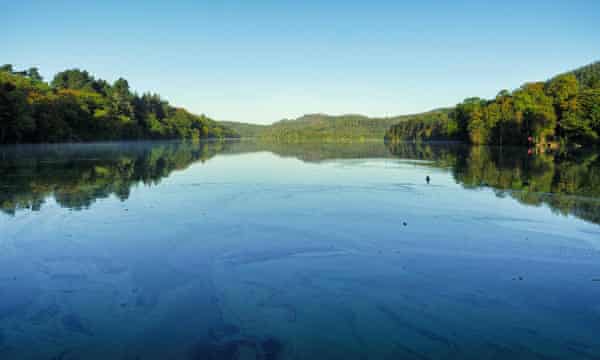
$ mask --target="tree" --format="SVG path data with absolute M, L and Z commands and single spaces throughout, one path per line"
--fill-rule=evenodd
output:
M 0 144 L 7 143 L 20 143 L 35 127 L 35 123 L 31 115 L 28 106 L 26 94 L 15 86 L 15 84 L 0 79 Z
M 7 64 L 0 66 L 0 72 L 5 72 L 12 73 L 13 71 L 13 66 L 10 64 Z
M 129 89 L 129 85 L 126 79 L 120 78 L 115 81 L 110 91 L 114 106 L 113 109 L 116 115 L 120 117 L 124 121 L 126 121 L 133 117 L 134 112 L 132 103 L 133 97 Z
M 42 80 L 36 67 L 26 71 L 14 72 L 12 67 L 4 66 L 5 71 L 0 71 L 0 143 L 83 141 L 151 138 L 155 139 L 176 138 L 197 139 L 203 137 L 235 136 L 234 132 L 221 126 L 209 118 L 192 114 L 183 109 L 176 109 L 171 106 L 157 94 L 146 94 L 141 97 L 131 92 L 128 81 L 122 78 L 118 79 L 112 86 L 102 79 L 96 79 L 87 72 L 77 69 L 65 70 L 55 75 L 50 86 Z
M 546 95 L 544 91 L 544 83 L 529 83 L 524 85 L 517 91 L 513 94 L 517 116 L 522 119 L 522 135 L 529 137 L 533 137 L 537 143 L 544 143 L 555 134 L 557 119 L 554 109 L 552 98 Z
M 70 89 L 87 91 L 100 93 L 106 95 L 108 84 L 102 80 L 97 80 L 91 75 L 87 71 L 83 71 L 78 69 L 70 69 L 57 73 L 54 77 L 51 83 L 51 87 L 58 89 Z
M 39 82 L 43 81 L 43 77 L 40 74 L 37 67 L 31 67 L 26 72 L 28 77 L 34 81 L 38 81 Z

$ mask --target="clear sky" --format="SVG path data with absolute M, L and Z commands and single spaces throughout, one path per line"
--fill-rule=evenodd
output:
M 11 63 L 20 68 L 37 66 L 46 78 L 63 69 L 78 67 L 110 81 L 122 76 L 139 92 L 157 91 L 172 103 L 217 119 L 265 123 L 317 112 L 336 114 L 355 113 L 377 116 L 406 114 L 454 104 L 470 96 L 493 97 L 501 88 L 514 89 L 526 81 L 543 80 L 553 75 L 600 59 L 600 1 L 594 0 L 412 1 L 295 0 L 291 1 L 152 1 L 105 0 L 101 1 L 4 1 L 0 8 L 0 63 Z

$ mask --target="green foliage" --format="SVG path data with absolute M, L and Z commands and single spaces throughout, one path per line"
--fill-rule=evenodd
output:
M 600 61 L 584 66 L 571 72 L 576 78 L 579 84 L 582 89 L 589 89 L 600 88 Z
M 470 98 L 459 104 L 445 117 L 430 118 L 424 117 L 416 121 L 397 123 L 386 132 L 386 140 L 394 142 L 402 140 L 456 140 L 469 142 L 474 144 L 521 145 L 549 145 L 563 143 L 575 145 L 598 144 L 600 137 L 600 129 L 598 125 L 598 111 L 599 104 L 598 93 L 600 86 L 600 63 L 596 63 L 566 74 L 560 75 L 546 82 L 527 83 L 513 92 L 502 90 L 493 101 L 476 98 Z
M 230 121 L 220 121 L 219 123 L 226 127 L 231 129 L 237 133 L 242 137 L 247 138 L 258 138 L 270 125 L 262 125 L 245 123 Z
M 44 83 L 36 67 L 23 72 L 14 72 L 12 66 L 5 64 L 0 72 L 0 143 L 27 143 L 132 139 L 164 139 L 179 138 L 190 139 L 236 137 L 236 133 L 203 115 L 194 115 L 183 109 L 172 107 L 157 94 L 144 94 L 140 96 L 130 90 L 127 80 L 120 78 L 111 85 L 104 80 L 96 79 L 86 71 L 77 69 L 67 70 L 56 74 L 50 84 Z
M 27 76 L 34 81 L 38 81 L 39 82 L 43 81 L 43 77 L 40 74 L 38 70 L 38 68 L 34 67 L 30 68 L 29 68 L 26 73 Z
M 277 141 L 303 141 L 307 139 L 319 139 L 327 141 L 352 141 L 363 140 L 369 138 L 377 138 L 381 139 L 389 125 L 395 122 L 395 120 L 385 119 L 373 119 L 359 115 L 351 115 L 333 116 L 321 114 L 306 115 L 294 120 L 281 120 L 268 127 L 261 135 L 262 138 Z
M 360 115 L 347 115 L 335 116 L 323 114 L 309 114 L 293 120 L 284 119 L 271 125 L 258 125 L 227 122 L 222 124 L 233 128 L 244 137 L 251 137 L 271 142 L 301 142 L 317 140 L 331 142 L 360 142 L 372 139 L 381 139 L 389 127 L 401 121 L 406 121 L 426 117 L 445 116 L 448 110 L 438 110 L 426 114 L 410 115 L 386 118 L 371 118 Z
M 7 64 L 0 66 L 0 72 L 7 72 L 12 73 L 13 71 L 13 66 L 10 64 Z
M 438 110 L 427 113 L 409 116 L 405 119 L 396 125 L 391 127 L 385 136 L 387 140 L 406 140 L 410 141 L 433 140 L 452 140 L 457 134 L 459 125 L 455 119 L 449 119 L 450 111 L 446 110 Z

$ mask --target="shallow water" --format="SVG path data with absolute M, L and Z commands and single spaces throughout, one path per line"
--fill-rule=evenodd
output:
M 456 145 L 312 144 L 259 144 L 247 141 L 228 143 L 118 143 L 0 148 L 0 359 L 534 359 L 557 358 L 580 359 L 600 357 L 600 165 L 597 154 L 527 154 L 527 149 L 468 148 Z

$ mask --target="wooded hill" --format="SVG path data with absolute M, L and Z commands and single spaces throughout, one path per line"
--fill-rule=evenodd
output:
M 600 144 L 600 61 L 567 73 L 559 75 L 547 81 L 527 83 L 514 91 L 502 90 L 494 99 L 488 100 L 476 97 L 467 99 L 450 111 L 447 118 L 429 119 L 400 122 L 390 128 L 386 135 L 387 141 L 416 140 L 458 140 L 475 144 L 546 145 L 544 144 L 595 145 Z
M 146 93 L 140 95 L 131 91 L 127 80 L 120 78 L 111 84 L 104 80 L 96 78 L 86 71 L 75 69 L 67 70 L 56 74 L 50 84 L 44 81 L 35 67 L 24 71 L 15 71 L 11 65 L 5 65 L 0 68 L 0 144 L 11 143 L 35 143 L 76 142 L 110 140 L 155 139 L 192 139 L 238 137 L 236 133 L 230 129 L 203 115 L 195 115 L 182 108 L 172 106 L 158 94 Z
M 361 115 L 342 115 L 338 116 L 323 114 L 309 114 L 296 119 L 285 119 L 270 125 L 258 125 L 230 122 L 221 123 L 232 128 L 243 137 L 252 137 L 270 141 L 297 142 L 314 140 L 337 141 L 353 141 L 374 139 L 381 140 L 390 126 L 402 121 L 413 121 L 442 118 L 447 118 L 449 109 L 441 109 L 425 113 L 384 118 L 372 118 Z

